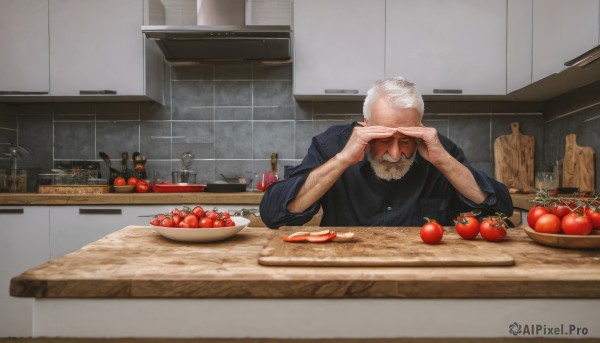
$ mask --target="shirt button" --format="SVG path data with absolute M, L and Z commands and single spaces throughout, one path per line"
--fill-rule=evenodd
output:
M 387 208 L 388 211 L 391 211 L 392 209 L 391 205 L 390 207 L 389 205 Z

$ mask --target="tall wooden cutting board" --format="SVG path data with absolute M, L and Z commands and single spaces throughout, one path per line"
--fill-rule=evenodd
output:
M 357 227 L 329 228 L 335 231 L 355 233 L 355 240 L 351 242 L 303 243 L 292 243 L 284 242 L 283 238 L 296 231 L 320 231 L 322 227 L 283 227 L 276 231 L 261 252 L 258 260 L 259 264 L 269 266 L 319 266 L 340 267 L 361 266 L 398 267 L 421 266 L 514 266 L 514 258 L 503 251 L 503 245 L 512 243 L 508 240 L 499 244 L 490 244 L 479 238 L 475 240 L 465 240 L 461 238 L 454 232 L 446 232 L 441 243 L 432 245 L 426 244 L 421 240 L 418 227 Z
M 518 122 L 513 122 L 511 125 L 511 134 L 501 136 L 497 137 L 494 143 L 495 177 L 498 181 L 503 183 L 510 188 L 532 188 L 534 184 L 534 162 L 535 140 L 534 136 L 521 134 L 519 130 L 520 126 Z
M 595 153 L 594 149 L 590 147 L 582 147 L 577 145 L 576 140 L 576 134 L 568 134 L 566 137 L 565 150 L 563 162 L 563 172 L 562 187 L 576 187 L 582 192 L 594 192 L 595 188 L 595 163 L 594 159 Z

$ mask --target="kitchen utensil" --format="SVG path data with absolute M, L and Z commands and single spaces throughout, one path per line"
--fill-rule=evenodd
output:
M 274 232 L 272 237 L 260 253 L 258 261 L 260 265 L 289 266 L 442 266 L 514 266 L 514 258 L 503 250 L 502 244 L 486 244 L 480 240 L 464 240 L 453 231 L 445 233 L 441 244 L 432 245 L 424 244 L 419 235 L 419 227 L 353 227 L 335 228 L 340 232 L 355 232 L 355 242 L 301 243 L 284 243 L 283 238 L 296 231 L 321 231 L 322 227 L 298 226 L 296 227 L 282 227 Z
M 511 134 L 499 136 L 494 143 L 495 178 L 500 182 L 504 183 L 507 187 L 521 189 L 528 188 L 532 188 L 534 184 L 534 162 L 535 140 L 534 136 L 521 134 L 519 130 L 520 124 L 514 121 L 511 125 Z
M 579 188 L 579 192 L 594 192 L 595 188 L 595 184 L 594 180 L 595 176 L 595 164 L 594 160 L 595 154 L 595 150 L 590 147 L 586 147 L 578 146 L 576 142 L 577 134 L 568 134 L 565 139 L 566 143 L 563 161 L 563 172 L 562 187 L 570 187 Z
M 212 242 L 224 240 L 233 236 L 243 229 L 249 224 L 250 220 L 242 217 L 231 217 L 235 224 L 235 226 L 229 226 L 218 228 L 192 229 L 188 228 L 175 228 L 150 225 L 154 230 L 164 237 L 173 240 L 185 242 Z
M 123 177 L 128 177 L 128 161 L 129 157 L 128 152 L 123 152 L 122 155 L 121 168 L 121 172 Z
M 99 152 L 99 155 L 103 160 L 110 170 L 111 167 L 112 169 L 112 164 L 109 155 L 104 152 L 100 151 L 102 152 Z

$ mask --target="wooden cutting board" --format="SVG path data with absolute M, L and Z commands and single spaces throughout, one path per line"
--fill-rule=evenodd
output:
M 323 227 L 283 227 L 276 231 L 261 252 L 258 260 L 259 264 L 269 266 L 509 266 L 514 265 L 514 258 L 503 251 L 503 244 L 510 244 L 509 240 L 499 243 L 492 243 L 484 241 L 480 238 L 470 241 L 462 239 L 454 232 L 446 232 L 441 243 L 433 245 L 425 244 L 421 239 L 419 233 L 420 228 L 414 227 L 359 227 L 329 228 L 334 231 L 355 233 L 355 241 L 351 242 L 303 243 L 292 243 L 284 242 L 283 238 L 294 232 L 301 231 L 320 231 Z
M 516 188 L 521 189 L 534 187 L 534 165 L 535 137 L 530 135 L 524 135 L 520 133 L 520 126 L 518 122 L 513 122 L 511 125 L 511 134 L 501 136 L 497 137 L 494 143 L 495 177 L 498 181 L 503 183 L 509 188 Z
M 594 192 L 595 188 L 595 164 L 594 160 L 595 154 L 595 150 L 590 147 L 582 147 L 577 145 L 576 140 L 576 134 L 569 134 L 566 136 L 565 151 L 563 161 L 563 170 L 562 187 L 576 187 L 582 192 Z

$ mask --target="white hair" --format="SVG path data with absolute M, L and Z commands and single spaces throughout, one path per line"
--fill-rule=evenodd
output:
M 414 84 L 404 79 L 403 77 L 397 76 L 398 77 L 380 79 L 376 81 L 372 87 L 368 91 L 363 106 L 363 113 L 366 120 L 369 121 L 371 114 L 371 108 L 375 101 L 381 96 L 385 96 L 389 98 L 389 100 L 393 107 L 397 109 L 412 108 L 416 109 L 419 113 L 422 120 L 424 112 L 424 103 L 421 95 Z

